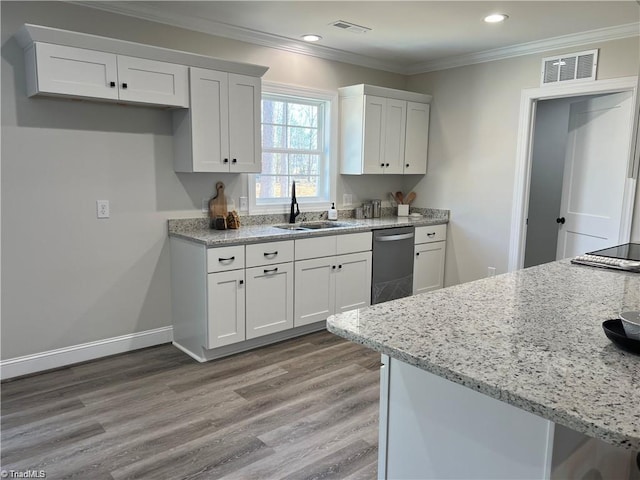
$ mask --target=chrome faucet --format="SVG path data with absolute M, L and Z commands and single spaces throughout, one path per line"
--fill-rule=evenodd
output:
M 290 212 L 289 223 L 291 224 L 295 223 L 295 219 L 300 213 L 295 191 L 295 181 L 293 181 L 292 184 L 292 195 Z M 294 210 L 294 205 L 295 207 L 295 213 Z

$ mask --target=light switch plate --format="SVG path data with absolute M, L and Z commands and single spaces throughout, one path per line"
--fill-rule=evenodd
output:
M 241 196 L 239 199 L 239 204 L 240 211 L 245 212 L 248 210 L 248 201 L 247 197 L 245 197 Z
M 345 194 L 347 193 L 343 194 L 343 200 L 342 205 L 344 207 L 351 206 L 353 202 L 353 198 L 352 194 Z

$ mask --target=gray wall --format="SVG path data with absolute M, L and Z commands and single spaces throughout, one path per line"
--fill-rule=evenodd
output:
M 246 175 L 177 174 L 173 171 L 171 118 L 169 110 L 57 99 L 26 98 L 22 52 L 12 36 L 25 22 L 106 36 L 204 54 L 220 58 L 269 66 L 265 80 L 335 91 L 339 87 L 363 82 L 404 89 L 406 79 L 402 76 L 228 40 L 60 2 L 1 2 L 2 68 L 2 186 L 2 260 L 2 360 L 171 325 L 169 252 L 166 230 L 167 218 L 200 216 L 201 200 L 211 195 L 216 181 L 223 180 L 237 205 L 238 197 L 247 193 Z M 400 176 L 370 182 L 365 178 L 338 179 L 338 199 L 346 191 L 363 200 L 402 186 Z M 110 199 L 111 219 L 96 220 L 95 200 Z
M 524 266 L 528 267 L 555 260 L 558 231 L 558 225 L 555 221 L 560 211 L 566 145 L 567 141 L 570 103 L 576 99 L 543 100 L 537 103 L 533 147 L 526 243 Z
M 445 280 L 446 286 L 486 277 L 488 266 L 495 266 L 498 274 L 506 272 L 508 266 L 511 216 L 514 188 L 515 160 L 522 89 L 539 87 L 541 58 L 555 54 L 546 51 L 544 54 L 526 56 L 411 76 L 407 83 L 407 90 L 433 94 L 431 117 L 428 172 L 425 177 L 404 187 L 416 189 L 417 205 L 451 209 L 451 220 L 448 231 Z M 561 50 L 565 53 L 599 48 L 598 80 L 638 75 L 640 56 L 638 37 Z M 640 242 L 640 195 L 637 194 L 632 238 Z

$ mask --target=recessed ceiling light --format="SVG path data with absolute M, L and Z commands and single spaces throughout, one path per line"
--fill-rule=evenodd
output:
M 318 35 L 314 34 L 306 34 L 302 36 L 302 38 L 303 40 L 309 42 L 316 42 L 322 39 L 322 37 Z
M 484 21 L 488 23 L 499 23 L 504 21 L 509 18 L 507 14 L 495 13 L 497 14 L 492 14 L 485 17 Z

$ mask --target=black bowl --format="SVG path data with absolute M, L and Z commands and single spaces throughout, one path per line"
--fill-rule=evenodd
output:
M 611 319 L 603 322 L 602 326 L 607 337 L 615 344 L 619 347 L 627 351 L 640 354 L 640 340 L 633 339 L 626 336 L 621 319 Z

